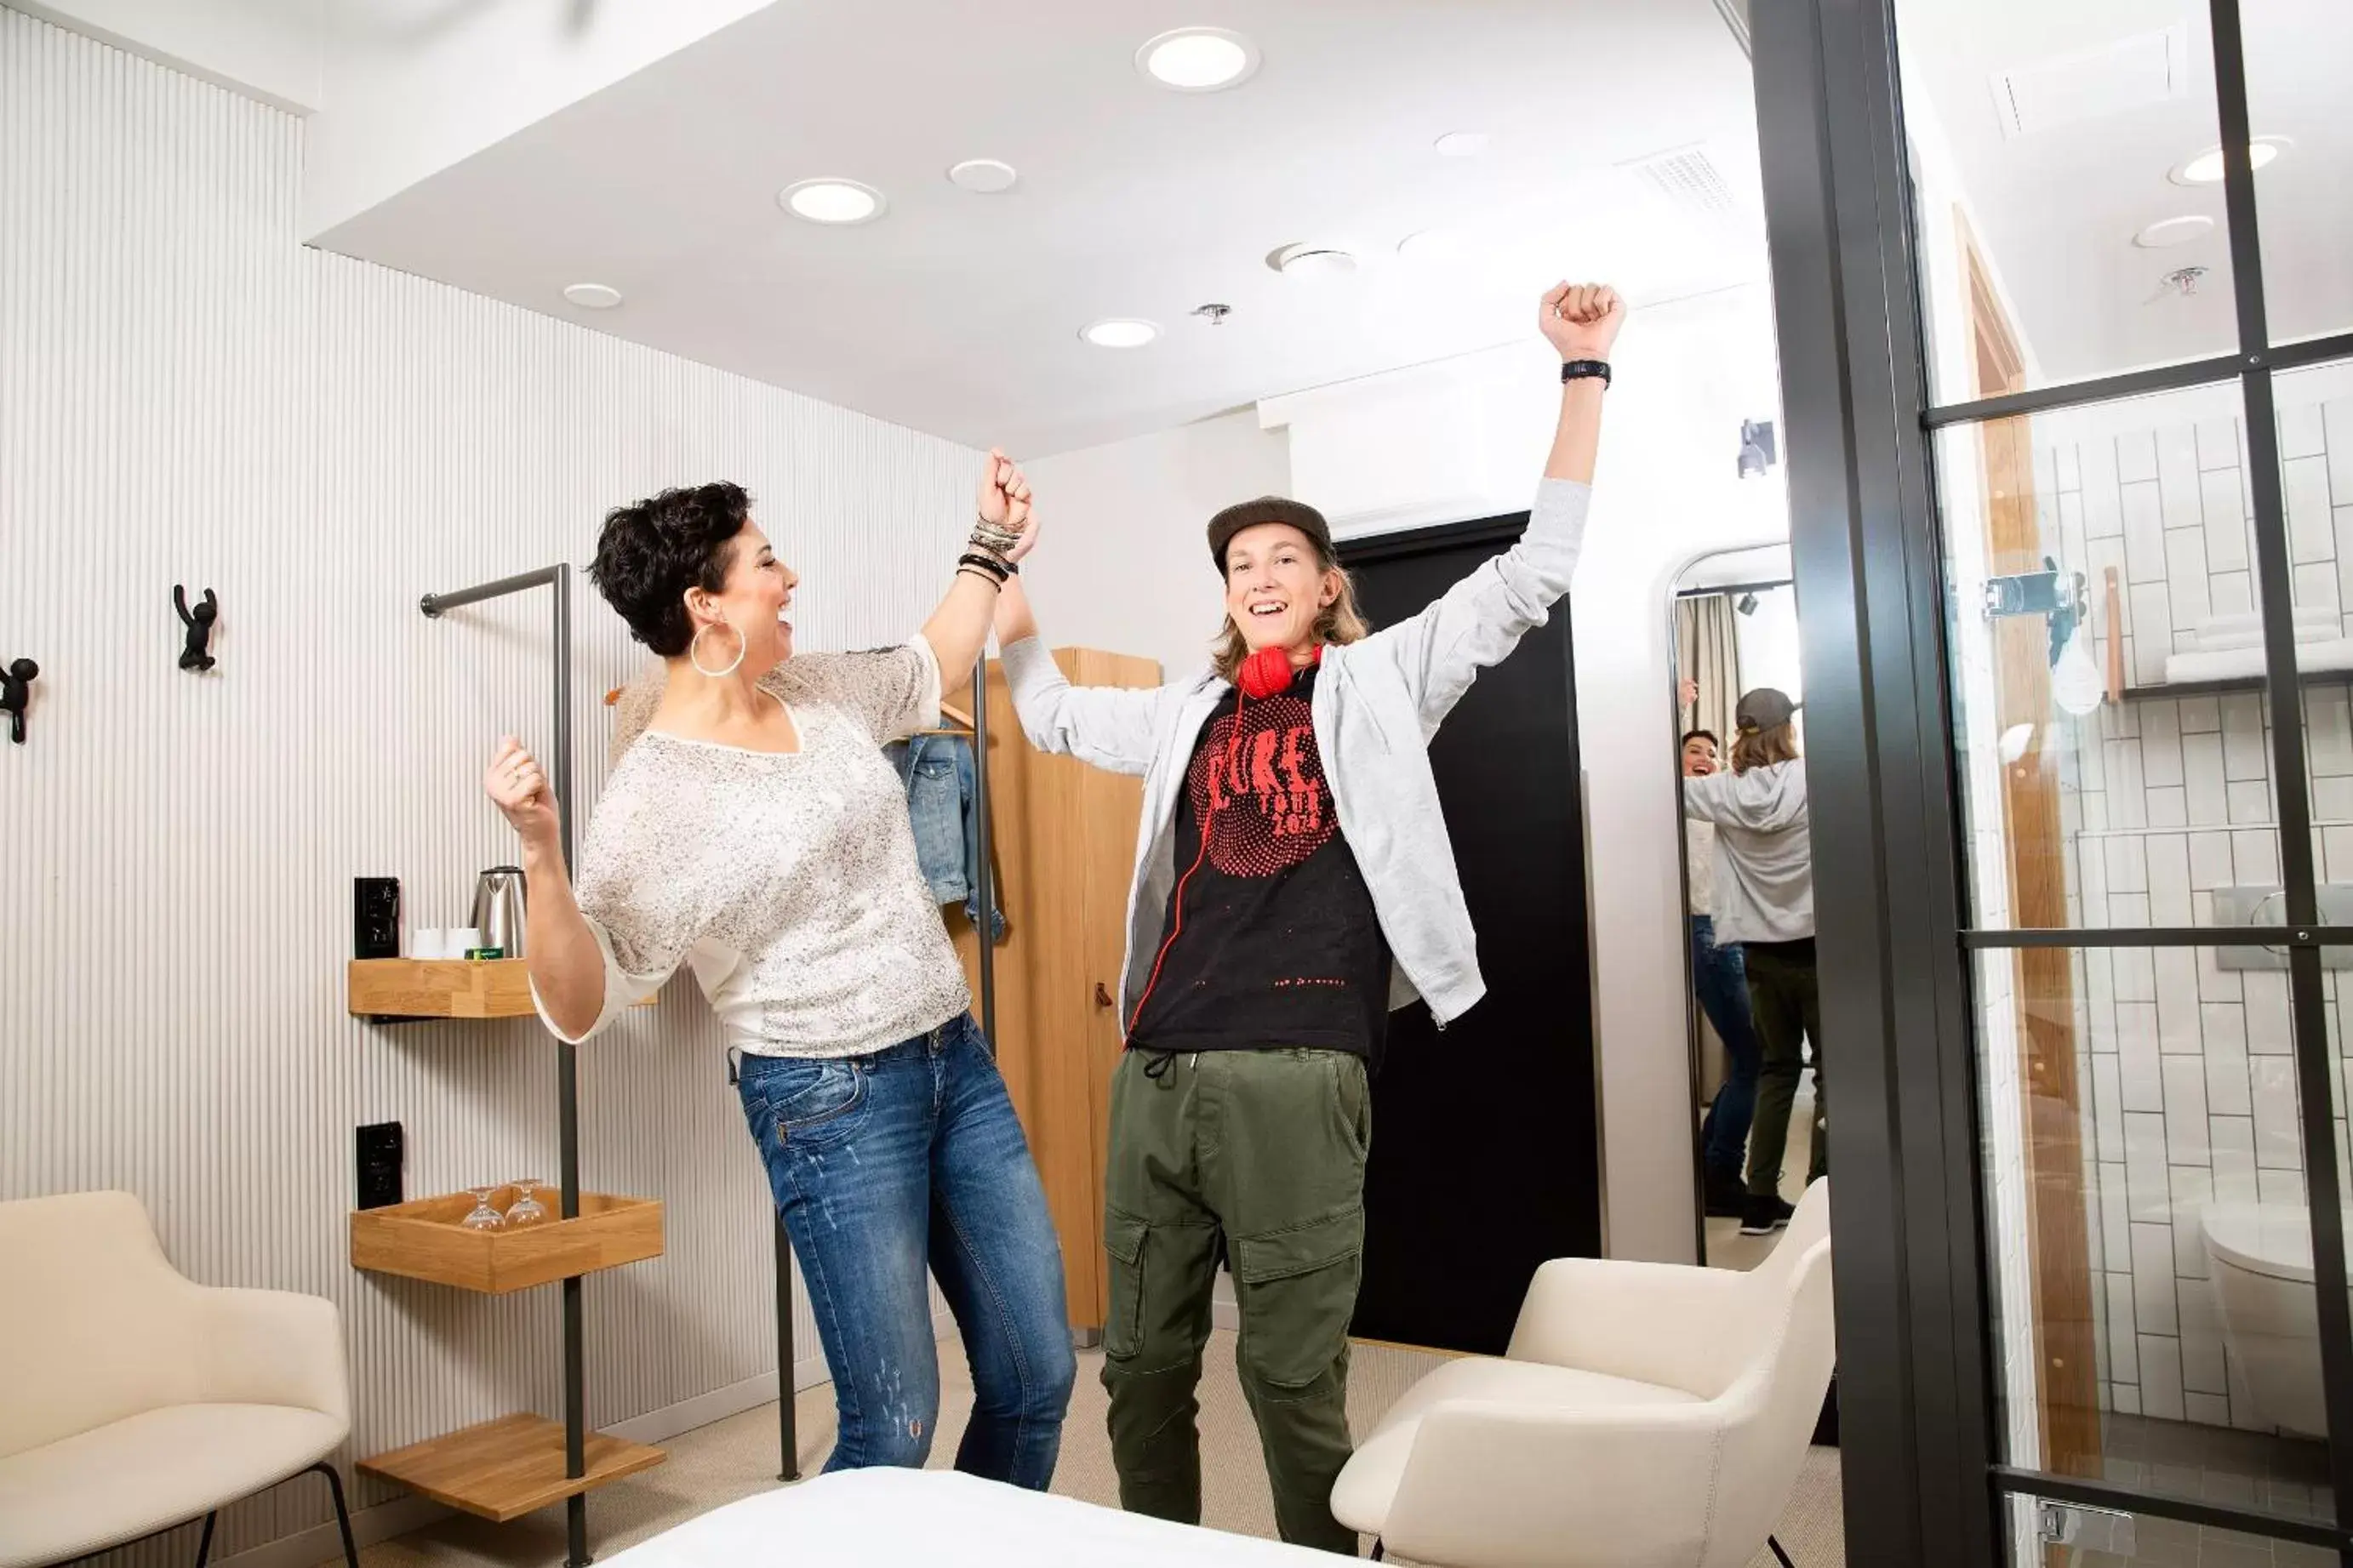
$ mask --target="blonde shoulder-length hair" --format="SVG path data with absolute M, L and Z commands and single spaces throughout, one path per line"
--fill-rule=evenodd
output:
M 1760 731 L 1742 731 L 1736 734 L 1730 753 L 1730 765 L 1736 775 L 1757 768 L 1798 760 L 1799 756 L 1793 725 L 1786 722 Z
M 1315 644 L 1350 644 L 1370 636 L 1371 627 L 1357 605 L 1356 578 L 1335 559 L 1318 550 L 1319 567 L 1325 573 L 1337 574 L 1340 588 L 1333 602 L 1322 608 L 1311 628 L 1311 637 Z M 1229 615 L 1212 644 L 1212 663 L 1218 676 L 1229 682 L 1236 680 L 1242 664 L 1250 651 L 1238 626 Z

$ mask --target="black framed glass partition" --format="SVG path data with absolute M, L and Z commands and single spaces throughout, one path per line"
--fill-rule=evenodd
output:
M 1802 602 L 1824 1037 L 1842 1087 L 1831 1124 L 1849 1557 L 1862 1563 L 2353 1562 L 2353 1324 L 2347 1294 L 2345 1073 L 2353 972 L 2353 121 L 2337 102 L 2353 57 L 2353 7 L 2320 0 L 1758 0 L 1751 14 L 1788 446 L 1794 568 Z

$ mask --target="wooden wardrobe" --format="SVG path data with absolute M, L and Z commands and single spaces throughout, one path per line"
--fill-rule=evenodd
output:
M 1101 1329 L 1107 1318 L 1102 1225 L 1110 1078 L 1123 1046 L 1116 1002 L 1124 952 L 1124 916 L 1143 798 L 1142 781 L 1035 751 L 1019 728 L 999 662 L 991 660 L 987 671 L 988 800 L 1000 906 L 1007 914 L 1008 936 L 994 952 L 997 1060 L 1030 1144 L 1062 1246 L 1071 1322 L 1076 1328 Z M 1156 660 L 1087 648 L 1061 648 L 1053 657 L 1073 684 L 1149 689 L 1162 679 Z M 959 904 L 943 910 L 978 998 L 977 940 Z M 969 683 L 946 699 L 971 712 Z

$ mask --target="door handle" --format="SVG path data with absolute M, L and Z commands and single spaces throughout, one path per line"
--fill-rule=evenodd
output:
M 1093 984 L 1093 1002 L 1098 1008 L 1109 1008 L 1114 1005 L 1113 998 L 1108 994 L 1104 985 L 1100 980 Z

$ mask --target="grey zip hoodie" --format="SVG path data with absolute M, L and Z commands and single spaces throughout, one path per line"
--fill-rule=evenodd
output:
M 1715 825 L 1714 931 L 1716 944 L 1792 941 L 1814 935 L 1809 816 L 1805 768 L 1801 760 L 1683 780 L 1686 816 Z
M 1526 530 L 1511 548 L 1478 566 L 1423 612 L 1355 644 L 1326 647 L 1317 674 L 1312 721 L 1340 828 L 1360 867 L 1395 962 L 1390 1006 L 1424 997 L 1442 1026 L 1483 995 L 1475 944 L 1426 751 L 1428 741 L 1482 668 L 1500 662 L 1567 591 L 1581 545 L 1591 488 L 1571 480 L 1541 480 Z M 1033 637 L 1001 650 L 1013 700 L 1027 735 L 1043 752 L 1068 753 L 1109 771 L 1145 775 L 1145 798 L 1128 909 L 1128 942 L 1120 1016 L 1126 1020 L 1159 945 L 1168 894 L 1175 879 L 1173 823 L 1197 737 L 1229 685 L 1211 670 L 1149 690 L 1072 687 L 1041 642 Z

